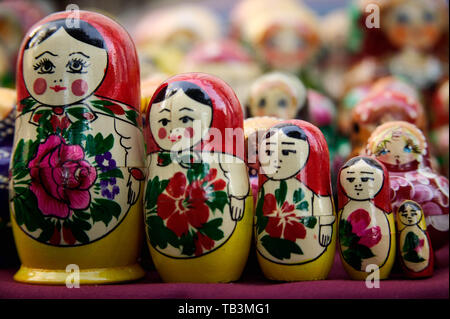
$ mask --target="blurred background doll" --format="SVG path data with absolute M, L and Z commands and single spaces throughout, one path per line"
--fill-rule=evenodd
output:
M 217 39 L 217 40 L 201 43 L 192 48 L 185 58 L 180 68 L 180 72 L 199 72 L 208 73 L 219 77 L 232 87 L 242 105 L 244 105 L 251 84 L 256 78 L 262 74 L 261 67 L 240 43 L 231 39 Z
M 320 39 L 318 25 L 318 20 L 314 12 L 307 7 L 300 1 L 286 0 L 277 1 L 276 6 L 273 1 L 265 0 L 260 1 L 250 0 L 243 0 L 238 3 L 231 13 L 231 34 L 250 48 L 258 59 L 264 66 L 266 70 L 279 70 L 288 71 L 297 75 L 310 87 L 318 87 L 318 79 L 308 74 L 308 65 L 315 57 L 319 49 Z
M 135 41 L 141 61 L 141 76 L 144 78 L 157 69 L 170 75 L 177 73 L 186 54 L 197 44 L 204 42 L 211 41 L 220 37 L 221 31 L 221 27 L 218 18 L 214 12 L 207 7 L 201 5 L 189 4 L 183 5 L 169 6 L 151 10 L 138 21 L 133 32 Z
M 447 73 L 448 65 L 448 6 L 445 0 L 395 0 L 391 1 L 375 0 L 359 0 L 354 8 L 354 22 L 352 34 L 352 44 L 355 51 L 359 67 L 363 67 L 366 59 L 374 61 L 377 65 L 373 71 L 394 75 L 404 78 L 421 90 L 432 90 Z M 377 21 L 373 16 L 374 12 L 369 5 L 376 5 L 380 10 L 379 18 L 380 26 L 371 28 L 367 23 Z

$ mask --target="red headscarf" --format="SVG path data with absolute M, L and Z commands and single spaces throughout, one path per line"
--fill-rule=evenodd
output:
M 375 197 L 371 200 L 375 206 L 381 210 L 386 213 L 392 213 L 390 198 L 390 192 L 389 175 L 387 170 L 385 166 L 381 162 L 374 158 L 367 156 L 357 156 L 357 158 L 368 158 L 371 160 L 375 161 L 382 167 L 384 180 L 382 188 Z M 338 185 L 337 189 L 338 195 L 338 211 L 340 211 L 350 200 L 348 196 L 346 195 L 340 182 L 340 178 L 342 170 L 342 167 L 339 172 L 337 181 Z M 343 167 L 346 165 L 344 163 Z
M 108 64 L 104 80 L 94 94 L 103 97 L 126 104 L 139 112 L 140 98 L 140 75 L 137 55 L 134 44 L 129 35 L 118 23 L 100 14 L 86 11 L 78 11 L 79 19 L 88 23 L 98 31 L 103 37 L 108 56 Z M 38 27 L 52 21 L 74 17 L 75 13 L 69 11 L 67 12 L 61 12 L 50 15 L 37 23 L 29 30 L 21 45 L 17 68 L 17 78 L 16 83 L 18 98 L 18 102 L 30 95 L 25 86 L 23 75 L 23 53 L 26 45 L 34 31 Z
M 328 146 L 324 137 L 320 130 L 317 127 L 310 123 L 302 120 L 286 120 L 288 121 L 283 121 L 271 127 L 284 125 L 287 124 L 294 125 L 302 129 L 307 136 L 309 147 L 309 155 L 305 165 L 296 176 L 297 179 L 304 184 L 316 194 L 323 196 L 327 196 L 332 194 L 331 187 L 330 169 L 329 162 L 329 153 Z M 266 175 L 260 174 L 259 177 L 259 189 L 261 188 L 264 182 L 268 179 Z
M 172 83 L 181 81 L 186 82 L 190 82 L 200 87 L 208 96 L 211 99 L 213 108 L 211 128 L 215 128 L 219 130 L 222 137 L 222 142 L 214 141 L 213 144 L 219 146 L 213 151 L 230 153 L 228 148 L 232 143 L 232 155 L 237 156 L 242 155 L 243 160 L 244 152 L 243 113 L 238 99 L 230 86 L 220 79 L 211 75 L 200 73 L 184 73 L 172 77 L 161 84 L 155 92 L 150 102 L 145 115 L 145 121 L 144 132 L 147 148 L 147 155 L 161 150 L 156 143 L 150 131 L 149 116 L 153 102 L 158 93 Z M 240 135 L 231 140 L 226 136 L 225 128 L 234 129 L 238 129 Z M 195 150 L 201 150 L 210 141 L 203 139 L 202 142 L 195 146 Z M 243 148 L 238 151 L 238 147 Z M 214 138 L 212 134 L 211 138 Z

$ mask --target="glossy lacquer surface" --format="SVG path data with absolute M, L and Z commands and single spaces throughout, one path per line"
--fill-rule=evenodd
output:
M 400 206 L 397 213 L 398 247 L 399 259 L 404 272 L 407 277 L 414 278 L 428 277 L 433 274 L 434 266 L 434 255 L 433 250 L 427 230 L 424 213 L 420 205 L 416 202 L 409 200 L 405 200 Z
M 146 115 L 146 138 L 148 174 L 145 197 L 145 212 L 146 228 L 152 257 L 156 267 L 163 280 L 173 282 L 224 282 L 238 279 L 246 262 L 251 238 L 252 220 L 252 204 L 247 167 L 244 161 L 243 115 L 238 99 L 230 87 L 223 81 L 213 76 L 200 73 L 188 73 L 173 77 L 161 84 L 154 94 Z
M 13 155 L 10 166 L 12 177 L 10 191 L 14 232 L 23 267 L 16 276 L 17 280 L 50 283 L 64 283 L 64 275 L 66 264 L 76 263 L 82 270 L 91 269 L 81 275 L 81 280 L 88 282 L 109 282 L 135 279 L 144 274 L 136 264 L 141 234 L 140 202 L 144 176 L 144 162 L 142 136 L 139 120 L 139 68 L 134 45 L 126 31 L 114 21 L 99 14 L 81 11 L 78 19 L 69 19 L 67 13 L 56 13 L 42 20 L 28 32 L 22 44 L 17 69 L 17 114 Z M 98 267 L 105 271 L 101 275 L 92 275 Z M 43 273 L 33 272 L 34 268 L 42 269 Z M 109 267 L 123 269 L 109 272 Z M 129 272 L 124 267 L 131 267 Z
M 351 278 L 363 280 L 378 266 L 380 279 L 387 279 L 394 263 L 396 246 L 395 227 L 395 220 L 391 208 L 390 199 L 389 176 L 385 167 L 377 159 L 359 156 L 351 159 L 344 164 L 339 173 L 338 182 L 339 228 L 339 243 L 341 258 L 345 269 Z
M 328 149 L 322 133 L 313 125 L 301 120 L 283 121 L 271 127 L 260 141 L 258 156 L 261 166 L 258 200 L 256 208 L 255 231 L 258 261 L 266 277 L 270 279 L 288 281 L 325 279 L 331 267 L 335 250 L 335 216 L 331 193 Z
M 392 210 L 396 212 L 405 200 L 412 200 L 418 203 L 423 211 L 432 243 L 436 249 L 448 242 L 449 218 L 449 183 L 447 178 L 440 175 L 431 168 L 429 157 L 429 148 L 428 143 L 421 130 L 408 122 L 391 122 L 379 126 L 370 137 L 367 147 L 367 152 L 375 157 L 385 165 L 389 172 L 390 179 Z

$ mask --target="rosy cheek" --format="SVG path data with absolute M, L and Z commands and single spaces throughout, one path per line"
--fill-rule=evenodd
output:
M 47 88 L 47 84 L 45 79 L 43 78 L 40 78 L 36 79 L 33 85 L 33 89 L 34 91 L 37 95 L 41 95 L 45 92 Z
M 167 133 L 166 129 L 164 128 L 160 128 L 158 132 L 158 136 L 160 139 L 164 139 L 166 137 Z
M 189 128 L 186 128 L 184 132 L 184 136 L 187 138 L 192 138 L 193 136 L 193 128 L 191 127 L 187 127 Z
M 88 86 L 87 82 L 81 79 L 80 79 L 73 81 L 71 88 L 74 95 L 79 96 L 83 96 L 88 90 Z

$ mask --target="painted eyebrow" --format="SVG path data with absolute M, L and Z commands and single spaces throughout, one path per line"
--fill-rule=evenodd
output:
M 271 142 L 267 141 L 266 144 L 266 145 L 270 145 L 271 144 L 276 145 L 276 143 Z
M 80 54 L 86 57 L 86 58 L 90 58 L 91 57 L 87 55 L 80 51 L 76 52 L 73 52 L 68 55 L 70 56 L 76 54 Z
M 187 107 L 184 107 L 179 110 L 180 111 L 186 110 L 189 111 L 194 112 L 194 110 Z
M 361 171 L 361 173 L 369 174 L 373 175 L 375 173 L 371 172 Z
M 283 142 L 280 144 L 291 145 L 295 145 L 295 143 L 293 142 Z
M 346 173 L 350 174 L 354 174 L 356 172 L 352 171 L 349 171 Z
M 172 111 L 168 110 L 170 109 L 164 108 L 158 113 L 161 113 L 165 111 L 170 112 Z
M 35 57 L 35 59 L 37 59 L 44 55 L 45 54 L 49 54 L 53 56 L 59 56 L 49 51 L 44 51 L 44 52 Z

